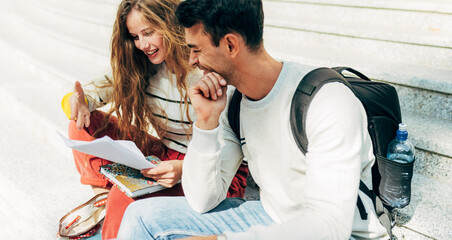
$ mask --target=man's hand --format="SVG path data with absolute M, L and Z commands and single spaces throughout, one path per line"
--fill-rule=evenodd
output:
M 205 75 L 189 89 L 188 93 L 192 104 L 196 112 L 197 116 L 196 126 L 201 129 L 208 130 L 216 128 L 218 126 L 220 114 L 224 109 L 226 105 L 226 94 L 227 84 L 223 77 L 216 73 L 210 72 Z
M 162 185 L 169 188 L 174 186 L 181 179 L 182 173 L 182 160 L 171 160 L 167 161 L 164 161 L 160 163 L 157 167 L 150 169 L 145 169 L 141 170 L 141 173 L 146 177 L 152 178 Z
M 186 240 L 217 240 L 217 236 L 216 235 L 213 235 L 209 236 L 198 236 L 194 237 L 184 238 Z
M 80 130 L 84 127 L 82 126 L 89 127 L 90 123 L 90 112 L 85 102 L 85 97 L 84 92 L 79 81 L 76 81 L 75 83 L 73 95 L 71 96 L 69 101 L 71 108 L 71 120 L 76 120 L 76 125 L 79 130 Z

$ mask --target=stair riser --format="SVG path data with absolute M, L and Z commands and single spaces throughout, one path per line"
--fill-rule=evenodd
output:
M 421 174 L 425 176 L 448 184 L 452 184 L 452 179 L 451 175 L 452 171 L 452 156 L 448 157 L 429 152 L 416 148 L 416 161 L 414 167 L 414 172 Z
M 31 1 L 25 0 L 16 0 L 14 4 L 20 8 L 33 8 L 37 11 L 42 11 L 59 15 L 58 19 L 66 19 L 68 18 L 77 19 L 81 21 L 88 22 L 100 25 L 109 26 L 113 23 L 116 15 L 117 7 L 120 1 L 118 0 L 111 1 L 110 4 L 100 3 L 93 1 L 70 1 L 48 0 Z M 114 4 L 114 1 L 119 2 Z
M 113 21 L 107 26 L 102 25 L 90 22 L 85 19 L 72 18 L 55 11 L 49 11 L 44 7 L 37 8 L 32 4 L 27 4 L 18 2 L 14 5 L 15 11 L 14 16 L 24 25 L 41 33 L 52 37 L 60 41 L 74 46 L 78 48 L 85 49 L 101 54 L 105 56 L 109 56 L 109 45 L 112 31 Z
M 330 50 L 333 56 L 318 55 L 319 59 L 339 58 L 343 55 L 354 56 L 358 58 L 366 58 L 388 62 L 400 62 L 406 64 L 412 64 L 429 66 L 441 69 L 452 69 L 452 49 L 448 49 L 431 47 L 380 41 L 375 40 L 361 39 L 323 34 L 288 29 L 269 27 L 264 28 L 264 41 L 268 49 L 274 48 L 278 51 L 284 51 L 287 57 L 296 58 L 300 53 L 293 49 L 302 48 Z
M 392 10 L 380 8 L 381 9 L 370 8 L 331 6 L 312 4 L 301 4 L 284 2 L 268 1 L 264 1 L 264 8 L 265 18 L 267 23 L 277 21 L 290 26 L 306 26 L 314 29 L 318 28 L 323 29 L 331 26 L 335 27 L 334 31 L 339 33 L 342 32 L 354 32 L 359 35 L 362 28 L 355 30 L 351 27 L 347 28 L 349 25 L 361 27 L 365 30 L 366 25 L 368 29 L 386 27 L 388 33 L 392 29 L 399 29 L 412 30 L 413 35 L 415 35 L 415 30 L 421 30 L 432 31 L 433 33 L 444 32 L 452 32 L 452 25 L 447 23 L 452 22 L 452 15 L 418 11 Z M 437 43 L 439 44 L 445 41 L 451 42 L 452 40 L 444 38 L 434 40 L 432 38 L 431 44 Z M 345 27 L 339 28 L 340 24 Z
M 410 64 L 417 64 L 446 69 L 452 69 L 452 49 L 422 46 L 376 40 L 368 39 L 363 39 L 306 32 L 302 31 L 266 27 L 266 42 L 273 44 L 284 44 L 285 48 L 293 49 L 299 46 L 308 46 L 312 49 L 319 49 L 323 48 L 340 49 L 345 54 L 357 54 L 363 56 L 370 56 L 382 59 L 389 62 L 402 62 Z M 104 46 L 108 46 L 111 30 L 111 28 L 83 22 L 83 19 L 71 19 L 57 13 L 58 12 L 50 12 L 43 9 L 32 9 L 32 4 L 27 5 L 23 4 L 24 10 L 29 9 L 30 13 L 24 15 L 34 23 L 42 28 L 46 28 L 46 21 L 38 19 L 60 19 L 67 24 L 67 32 L 61 32 L 61 29 L 54 29 L 50 26 L 47 31 L 55 30 L 57 34 L 73 39 L 77 39 L 77 36 L 90 36 Z M 313 11 L 306 7 L 325 8 L 324 7 L 312 5 L 279 3 L 269 2 L 271 6 L 275 4 L 284 6 L 289 9 L 305 9 L 306 14 Z M 412 15 L 421 23 L 434 26 L 436 25 L 422 18 L 423 15 L 432 15 L 425 13 L 419 13 L 401 12 L 404 14 Z M 370 15 L 365 11 L 379 12 L 371 9 L 352 9 L 350 13 L 345 15 L 352 16 L 355 22 L 356 20 L 353 15 L 356 10 L 358 15 L 363 10 L 363 16 Z M 442 17 L 448 17 L 452 22 L 452 15 L 441 15 L 430 18 L 440 23 L 451 22 L 449 21 L 443 21 Z M 270 7 L 265 9 L 268 13 L 270 23 L 272 18 L 272 13 L 286 11 L 273 11 Z M 447 36 L 448 43 L 442 45 L 452 47 L 452 39 Z M 335 33 L 340 33 L 339 29 L 333 29 L 328 32 Z M 285 23 L 283 22 L 282 26 L 291 26 L 290 22 Z M 401 17 L 404 22 L 411 23 L 405 17 Z M 318 28 L 312 27 L 308 30 L 318 31 Z M 84 45 L 89 48 L 92 44 L 88 42 Z M 384 36 L 375 37 L 375 38 L 385 40 Z M 392 11 L 387 11 L 387 14 L 395 15 Z M 72 28 L 82 30 L 76 31 L 71 31 Z M 433 41 L 424 44 L 435 44 Z M 388 18 L 385 14 L 382 19 Z M 347 8 L 334 7 L 334 8 L 345 9 Z M 334 10 L 331 12 L 342 12 Z M 278 19 L 279 15 L 273 17 Z M 304 15 L 302 12 L 297 15 Z M 332 17 L 331 21 L 337 18 Z M 110 14 L 114 16 L 114 11 Z M 431 27 L 435 29 L 440 27 Z M 399 39 L 397 41 L 404 41 Z
M 439 182 L 419 174 L 415 173 L 412 180 L 411 187 L 411 201 L 409 205 L 402 209 L 395 209 L 393 213 L 394 213 L 397 223 L 400 224 L 408 228 L 402 228 L 396 227 L 393 231 L 399 240 L 429 240 L 436 239 L 441 240 L 450 239 L 450 230 L 449 226 L 450 220 L 450 194 L 452 193 L 450 184 Z M 414 230 L 413 232 L 406 230 Z
M 416 88 L 391 84 L 396 88 L 399 98 L 402 112 L 414 112 L 434 118 L 439 118 L 452 121 L 452 95 Z

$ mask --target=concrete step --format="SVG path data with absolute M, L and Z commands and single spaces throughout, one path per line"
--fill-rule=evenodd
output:
M 386 81 L 403 86 L 411 86 L 415 88 L 431 90 L 447 94 L 452 94 L 452 82 L 449 77 L 452 71 L 452 67 L 445 68 L 441 68 L 439 62 L 443 61 L 443 54 L 449 54 L 452 58 L 452 50 L 448 51 L 440 50 L 430 47 L 409 45 L 405 46 L 395 43 L 377 42 L 364 39 L 355 39 L 330 35 L 306 32 L 289 29 L 266 27 L 264 30 L 264 43 L 270 53 L 280 58 L 317 66 L 351 66 L 360 70 L 370 77 L 377 80 Z M 429 58 L 424 64 L 410 61 L 410 59 L 418 58 L 412 55 L 422 52 L 431 52 L 439 55 L 426 55 L 425 58 Z M 389 57 L 393 53 L 398 56 Z M 438 64 L 433 64 L 433 62 L 438 62 Z
M 398 84 L 428 89 L 449 94 L 452 93 L 452 83 L 449 77 L 452 70 L 452 66 L 448 66 L 452 63 L 452 61 L 447 60 L 452 58 L 452 50 L 439 49 L 434 47 L 413 45 L 353 38 L 341 36 L 329 35 L 318 33 L 301 31 L 290 29 L 271 27 L 264 28 L 264 43 L 270 52 L 283 59 L 288 59 L 313 65 L 324 66 L 346 65 L 351 66 L 355 66 L 368 74 L 373 78 L 393 82 Z
M 452 69 L 452 64 L 450 60 L 452 57 L 452 48 L 442 48 L 434 46 L 409 44 L 410 43 L 391 42 L 374 39 L 358 38 L 342 35 L 325 34 L 320 32 L 314 32 L 304 31 L 300 29 L 293 29 L 280 26 L 268 26 L 263 32 L 267 31 L 267 41 L 270 35 L 277 39 L 279 44 L 285 44 L 284 48 L 306 47 L 321 48 L 334 50 L 354 56 L 371 56 L 378 61 L 401 63 L 409 65 L 417 65 L 430 67 L 434 67 L 440 69 Z
M 417 87 L 402 85 L 391 83 L 397 90 L 400 101 L 401 108 L 403 113 L 415 112 L 421 114 L 430 118 L 437 118 L 445 120 L 452 122 L 452 94 L 430 90 L 428 89 Z
M 425 176 L 450 184 L 452 184 L 452 179 L 451 175 L 452 169 L 452 142 L 450 136 L 452 136 L 452 121 L 429 117 L 410 112 L 404 112 L 404 122 L 408 124 L 409 140 L 416 146 L 416 155 L 417 159 L 415 163 L 415 172 L 419 173 Z
M 79 177 L 72 159 L 71 151 L 60 141 L 55 133 L 56 129 L 63 131 L 63 126 L 59 126 L 55 118 L 47 115 L 52 112 L 51 102 L 55 97 L 56 88 L 29 71 L 2 57 L 0 61 L 0 111 L 3 113 L 0 118 L 0 129 L 2 133 L 0 139 L 0 186 L 2 190 L 0 194 L 0 233 L 3 239 L 37 239 L 41 240 L 56 239 L 59 219 L 72 209 L 88 200 L 92 195 L 91 188 L 79 184 Z M 33 82 L 42 87 L 34 89 L 27 85 Z
M 394 235 L 400 240 L 404 239 L 409 240 L 413 239 L 417 240 L 438 239 L 452 239 L 452 231 L 450 227 L 452 224 L 452 207 L 450 203 L 450 196 L 452 196 L 452 185 L 431 179 L 422 175 L 414 174 L 412 182 L 412 188 L 411 203 L 406 208 L 395 210 L 396 220 L 397 225 L 394 228 Z
M 105 56 L 110 56 L 109 46 L 116 10 L 116 6 L 107 7 L 110 5 L 101 7 L 99 3 L 92 3 L 88 4 L 78 1 L 66 1 L 71 3 L 68 4 L 64 1 L 60 1 L 44 0 L 39 2 L 33 1 L 19 0 L 12 3 L 17 17 L 23 20 L 23 24 L 43 34 L 48 35 L 62 42 L 75 45 L 76 47 L 98 53 Z
M 282 59 L 318 66 L 350 66 L 364 73 L 372 79 L 389 83 L 395 86 L 399 94 L 404 122 L 409 123 L 410 135 L 418 150 L 418 160 L 416 164 L 416 172 L 442 181 L 451 182 L 448 172 L 452 167 L 451 141 L 438 136 L 452 136 L 452 82 L 449 78 L 452 74 L 452 46 L 451 41 L 452 15 L 443 8 L 441 13 L 433 10 L 437 4 L 441 6 L 449 4 L 436 1 L 425 4 L 415 1 L 405 1 L 405 4 L 391 3 L 387 1 L 383 4 L 367 1 L 354 2 L 350 1 L 264 1 L 266 20 L 264 32 L 264 43 L 271 54 Z M 434 167 L 435 163 L 440 163 L 442 167 Z M 427 8 L 420 10 L 419 4 Z
M 64 19 L 70 18 L 77 19 L 81 21 L 101 25 L 108 27 L 112 27 L 114 20 L 115 20 L 117 8 L 121 0 L 81 0 L 77 1 L 61 0 L 41 0 L 37 1 L 23 0 L 19 0 L 21 1 L 20 5 L 24 4 L 31 5 L 48 12 L 53 12 L 60 15 Z
M 289 2 L 293 3 L 304 4 L 313 4 L 323 6 L 337 6 L 350 7 L 361 8 L 374 9 L 401 10 L 422 12 L 441 13 L 448 13 L 452 12 L 452 3 L 447 0 L 434 0 L 430 1 L 416 0 L 400 0 L 396 2 L 389 0 L 381 0 L 377 1 L 371 0 L 362 0 L 358 1 L 352 0 L 324 0 L 320 1 L 314 0 L 263 0 L 266 1 Z
M 395 62 L 385 59 L 380 59 L 378 54 L 367 51 L 363 48 L 359 51 L 353 52 L 342 47 L 336 47 L 342 44 L 350 44 L 347 39 L 339 39 L 333 36 L 328 36 L 282 29 L 266 28 L 264 33 L 264 43 L 267 47 L 270 53 L 279 58 L 316 66 L 350 66 L 364 73 L 372 79 L 387 82 L 399 86 L 399 89 L 403 89 L 401 96 L 402 106 L 403 109 L 414 111 L 421 111 L 426 115 L 431 115 L 433 113 L 438 117 L 446 119 L 452 119 L 450 105 L 438 104 L 449 102 L 452 94 L 452 82 L 450 79 L 452 72 L 452 68 L 448 69 L 441 69 L 431 66 L 414 64 L 406 62 Z M 308 41 L 327 42 L 330 44 L 320 46 L 309 44 L 305 45 L 305 39 L 311 39 Z M 404 104 L 411 100 L 415 95 L 417 100 L 409 104 Z M 355 40 L 362 41 L 364 45 L 367 40 Z M 392 49 L 397 49 L 397 46 L 393 46 Z
M 434 45 L 434 46 L 450 48 L 452 41 L 449 36 L 452 32 L 452 24 L 449 23 L 452 18 L 450 12 L 441 13 L 412 9 L 380 8 L 368 6 L 356 6 L 364 1 L 356 2 L 352 5 L 336 4 L 330 4 L 322 2 L 290 1 L 264 1 L 266 25 L 282 26 L 292 28 L 303 29 L 307 31 L 313 31 L 322 32 L 326 34 L 332 34 L 350 36 L 357 38 L 365 38 L 424 45 Z
M 269 0 L 264 2 L 266 18 L 265 38 L 265 44 L 270 51 L 281 58 L 318 66 L 333 66 L 344 65 L 356 68 L 365 73 L 373 79 L 389 82 L 399 86 L 403 91 L 401 98 L 403 111 L 420 111 L 425 115 L 448 119 L 452 119 L 450 105 L 439 103 L 450 102 L 452 91 L 452 81 L 450 80 L 452 59 L 452 16 L 447 10 L 450 4 L 443 1 L 434 1 L 427 4 L 416 1 L 406 1 L 402 4 L 385 1 L 376 3 L 372 1 L 275 1 Z M 412 101 L 412 96 L 416 96 L 416 100 Z M 439 8 L 441 12 L 433 10 Z
M 46 35 L 54 39 L 69 45 L 70 44 L 77 48 L 88 50 L 104 56 L 109 56 L 109 48 L 108 48 L 111 36 L 111 25 L 109 27 L 92 22 L 88 19 L 80 20 L 75 18 L 71 18 L 61 14 L 61 12 L 48 10 L 40 2 L 26 2 L 23 0 L 19 0 L 13 3 L 16 18 L 21 21 L 21 24 L 30 28 L 43 35 Z M 109 24 L 112 25 L 113 21 Z
M 25 66 L 31 63 L 30 67 L 36 70 L 36 74 L 41 74 L 41 77 L 46 80 L 54 80 L 59 84 L 65 82 L 72 85 L 75 80 L 88 81 L 99 77 L 110 71 L 109 62 L 109 57 L 92 51 L 80 48 L 76 48 L 48 35 L 38 31 L 23 24 L 14 14 L 4 16 L 0 16 L 1 21 L 0 26 L 2 30 L 0 33 L 0 41 L 5 44 L 4 53 L 7 57 L 16 58 Z M 56 77 L 48 77 L 49 74 Z
M 391 78 L 400 78 L 402 83 L 396 81 L 395 85 L 400 84 L 398 88 L 400 96 L 402 108 L 405 113 L 415 109 L 425 115 L 431 116 L 448 120 L 452 118 L 450 107 L 450 102 L 451 94 L 440 92 L 436 92 L 439 90 L 428 91 L 432 89 L 424 89 L 418 86 L 413 87 L 413 85 L 409 78 L 413 76 L 413 73 L 408 74 L 405 69 L 409 68 L 406 63 L 390 64 L 393 68 L 399 67 L 397 72 L 391 73 L 387 72 L 379 75 L 389 75 L 386 77 L 378 78 L 378 74 L 373 74 L 380 65 L 389 65 L 384 62 L 376 63 L 375 58 L 370 61 L 364 61 L 370 57 L 362 56 L 359 58 L 354 55 L 342 52 L 342 48 L 331 48 L 331 46 L 312 50 L 312 46 L 304 46 L 305 42 L 298 44 L 297 42 L 297 47 L 293 49 L 287 48 L 287 45 L 277 44 L 275 43 L 282 43 L 278 39 L 286 34 L 279 34 L 276 32 L 267 31 L 266 36 L 266 42 L 271 50 L 277 52 L 276 55 L 283 55 L 281 59 L 292 59 L 285 54 L 286 52 L 298 57 L 293 60 L 305 63 L 311 63 L 314 65 L 325 66 L 346 65 L 357 66 L 357 68 L 369 75 L 371 78 L 375 78 L 386 81 Z M 100 35 L 93 35 L 88 31 L 81 31 L 80 37 L 67 35 L 70 33 L 64 31 L 65 26 L 70 26 L 69 29 L 75 28 L 79 24 L 83 26 L 80 30 L 85 29 L 96 28 L 100 24 L 87 23 L 83 24 L 83 20 L 90 21 L 87 15 L 83 15 L 84 11 L 79 11 L 75 18 L 69 17 L 63 14 L 51 14 L 46 21 L 41 19 L 46 19 L 45 13 L 40 14 L 38 6 L 34 6 L 32 3 L 21 0 L 15 4 L 27 5 L 23 7 L 25 12 L 20 16 L 28 22 L 40 23 L 35 26 L 42 25 L 41 27 L 37 27 L 32 30 L 36 30 L 36 34 L 43 33 L 42 35 L 46 36 L 45 31 L 53 32 L 53 35 L 61 39 L 86 38 L 87 40 L 101 38 Z M 46 68 L 51 68 L 50 71 L 60 75 L 64 75 L 75 80 L 82 80 L 83 78 L 73 78 L 74 74 L 66 69 L 60 67 L 51 60 L 61 62 L 60 58 L 61 52 L 71 48 L 66 41 L 56 40 L 59 45 L 53 45 L 53 52 L 59 53 L 52 56 L 52 51 L 48 51 L 52 57 L 42 65 L 36 64 L 40 70 L 44 64 Z M 79 69 L 84 69 L 84 74 L 90 69 L 95 69 L 91 65 L 88 67 L 83 64 L 85 60 L 75 59 L 70 62 L 71 69 L 75 69 L 80 73 Z M 61 3 L 53 5 L 49 4 L 56 0 L 44 0 L 42 9 L 49 8 L 53 8 L 54 12 L 58 12 L 55 10 L 61 10 L 61 12 L 68 11 L 68 7 Z M 435 71 L 436 69 L 425 67 L 421 67 L 422 71 L 434 78 L 436 75 L 449 75 L 451 71 Z M 450 84 L 447 82 L 443 84 L 446 88 L 441 87 L 441 77 L 439 82 L 429 81 L 429 83 L 424 85 L 437 87 L 447 91 Z M 76 48 L 82 48 L 81 52 L 77 50 L 78 55 L 84 51 L 88 56 L 87 58 L 92 58 L 88 55 L 94 50 L 87 48 L 83 48 L 83 43 Z M 97 45 L 101 49 L 103 44 L 99 40 L 94 40 L 84 46 Z M 305 40 L 312 34 L 303 32 L 299 33 L 295 33 L 291 32 Z M 40 61 L 39 54 L 27 50 L 26 55 L 34 55 L 30 59 L 36 58 Z M 69 9 L 83 9 L 83 4 L 71 4 Z M 436 149 L 427 149 L 426 150 L 449 156 L 448 153 L 439 151 Z M 25 39 L 31 35 L 23 37 L 20 35 L 13 38 Z M 50 21 L 49 19 L 54 19 L 59 17 L 62 21 Z M 290 31 L 286 29 L 272 29 L 276 31 Z M 98 62 L 104 62 L 104 65 L 108 60 L 105 58 Z M 97 76 L 101 76 L 103 72 L 97 71 Z M 37 11 L 26 11 L 36 7 Z M 295 37 L 285 40 L 288 41 L 294 41 Z M 56 25 L 52 22 L 59 22 L 63 24 Z M 432 76 L 431 72 L 441 73 Z M 35 48 L 39 45 L 44 45 L 44 42 L 40 42 Z M 418 66 L 412 66 L 411 69 L 418 68 Z M 368 74 L 366 71 L 366 67 L 370 70 Z M 438 149 L 447 149 L 447 147 L 441 147 Z M 56 38 L 53 36 L 46 41 Z M 8 33 L 8 37 L 14 34 Z M 281 45 L 284 49 L 278 49 Z M 103 26 L 104 30 L 109 27 Z M 97 1 L 92 4 L 99 4 Z M 310 36 L 312 39 L 317 36 Z M 369 62 L 371 66 L 365 64 Z M 30 24 L 21 23 L 30 26 Z M 62 54 L 66 56 L 71 54 Z M 305 36 L 300 34 L 308 34 Z M 11 38 L 9 42 L 13 42 Z M 406 76 L 404 80 L 403 74 Z M 268 30 L 272 28 L 265 28 Z M 327 58 L 329 62 L 325 61 Z M 79 40 L 82 42 L 85 40 Z M 92 74 L 90 77 L 94 77 Z M 437 84 L 432 84 L 434 82 Z
M 83 15 L 84 11 L 75 11 L 80 13 L 73 19 L 65 20 L 65 15 L 60 13 L 64 11 L 64 6 L 57 7 L 62 4 L 49 5 L 53 0 L 44 0 L 49 3 L 47 5 L 43 4 L 41 8 L 49 8 L 50 5 L 54 8 L 51 12 L 56 13 L 51 17 L 47 17 L 49 21 L 44 21 L 47 9 L 43 10 L 43 13 L 37 14 L 34 6 L 28 7 L 34 9 L 25 15 L 29 22 L 36 23 L 44 33 L 52 32 L 52 36 L 60 39 L 65 42 L 69 43 L 74 42 L 82 48 L 89 49 L 93 51 L 99 51 L 106 55 L 108 51 L 106 45 L 107 39 L 109 38 L 107 32 L 111 30 L 109 27 L 100 27 L 104 32 L 99 35 L 99 24 L 91 24 L 86 22 L 83 24 L 79 23 L 89 20 L 89 15 Z M 384 68 L 384 72 L 377 68 L 376 75 L 381 80 L 390 81 L 404 85 L 414 86 L 420 88 L 429 87 L 441 91 L 448 91 L 451 87 L 448 82 L 449 71 L 435 71 L 435 74 L 425 74 L 430 73 L 436 69 L 421 67 L 415 65 L 407 68 L 406 63 L 402 64 L 397 64 L 387 63 L 385 58 L 379 68 Z M 364 62 L 368 55 L 364 54 L 360 56 L 353 55 L 346 51 L 337 51 L 342 60 L 347 57 L 341 56 L 347 54 L 351 58 L 359 58 L 354 61 Z M 441 112 L 443 117 L 452 115 L 447 110 L 443 111 L 434 110 L 435 114 Z M 328 56 L 320 60 L 320 65 L 330 65 L 323 59 L 336 59 Z M 84 5 L 79 3 L 78 5 L 72 3 L 70 8 L 81 9 Z M 52 21 L 56 17 L 63 17 L 62 21 Z M 368 68 L 375 69 L 375 62 L 372 62 Z M 409 78 L 405 77 L 407 70 L 412 72 Z M 295 43 L 298 49 L 303 43 Z M 78 29 L 78 31 L 67 31 L 67 29 Z M 308 49 L 319 49 L 308 45 Z M 399 71 L 399 74 L 392 73 L 391 70 Z M 109 9 L 110 16 L 114 9 Z M 55 22 L 59 22 L 60 24 L 55 27 Z M 109 15 L 104 12 L 104 15 L 100 14 L 100 16 Z M 411 78 L 414 74 L 417 78 Z M 312 62 L 315 58 L 310 57 Z M 318 42 L 315 38 L 313 42 Z M 435 102 L 434 106 L 439 106 Z M 84 26 L 76 28 L 79 25 Z M 429 106 L 424 103 L 423 106 Z M 329 48 L 324 51 L 328 52 Z M 281 41 L 273 41 L 279 43 Z M 303 39 L 308 39 L 304 36 Z M 268 42 L 268 37 L 265 41 Z M 273 11 L 266 11 L 271 13 Z M 268 34 L 273 36 L 274 34 Z M 270 49 L 274 47 L 270 46 Z

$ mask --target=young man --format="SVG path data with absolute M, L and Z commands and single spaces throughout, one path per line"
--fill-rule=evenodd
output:
M 191 102 L 197 114 L 193 135 L 183 166 L 182 183 L 186 198 L 154 198 L 135 202 L 128 208 L 120 229 L 119 239 L 169 239 L 191 236 L 206 236 L 210 239 L 389 239 L 385 229 L 379 222 L 373 209 L 372 201 L 363 193 L 359 193 L 368 214 L 367 220 L 361 220 L 356 205 L 360 178 L 367 186 L 371 187 L 371 167 L 374 161 L 365 112 L 360 102 L 347 87 L 339 83 L 329 83 L 320 90 L 311 102 L 307 115 L 306 128 L 309 144 L 306 156 L 299 149 L 292 135 L 289 122 L 291 99 L 299 82 L 313 67 L 287 62 L 281 62 L 269 56 L 263 45 L 263 13 L 261 0 L 187 0 L 180 4 L 176 13 L 180 22 L 185 28 L 186 40 L 191 49 L 190 64 L 203 70 L 205 74 L 189 91 Z M 241 199 L 225 199 L 227 189 L 236 171 L 243 159 L 248 161 L 250 171 L 260 188 L 260 201 L 245 201 Z M 227 118 L 227 98 L 231 97 L 232 91 L 227 92 L 226 84 L 236 87 L 243 95 L 240 114 L 241 140 L 237 139 L 230 127 Z

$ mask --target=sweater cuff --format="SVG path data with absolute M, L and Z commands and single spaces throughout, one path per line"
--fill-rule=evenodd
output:
M 222 233 L 226 236 L 227 240 L 241 240 L 245 239 L 250 240 L 257 240 L 258 238 L 258 237 L 255 233 L 251 231 L 246 231 L 248 232 L 242 232 L 236 233 L 228 232 Z
M 219 127 L 216 128 L 211 130 L 204 130 L 197 127 L 195 123 L 193 123 L 193 136 L 191 141 L 190 142 L 189 147 L 196 151 L 197 152 L 201 152 L 207 154 L 211 154 L 217 152 L 219 148 L 218 137 Z

